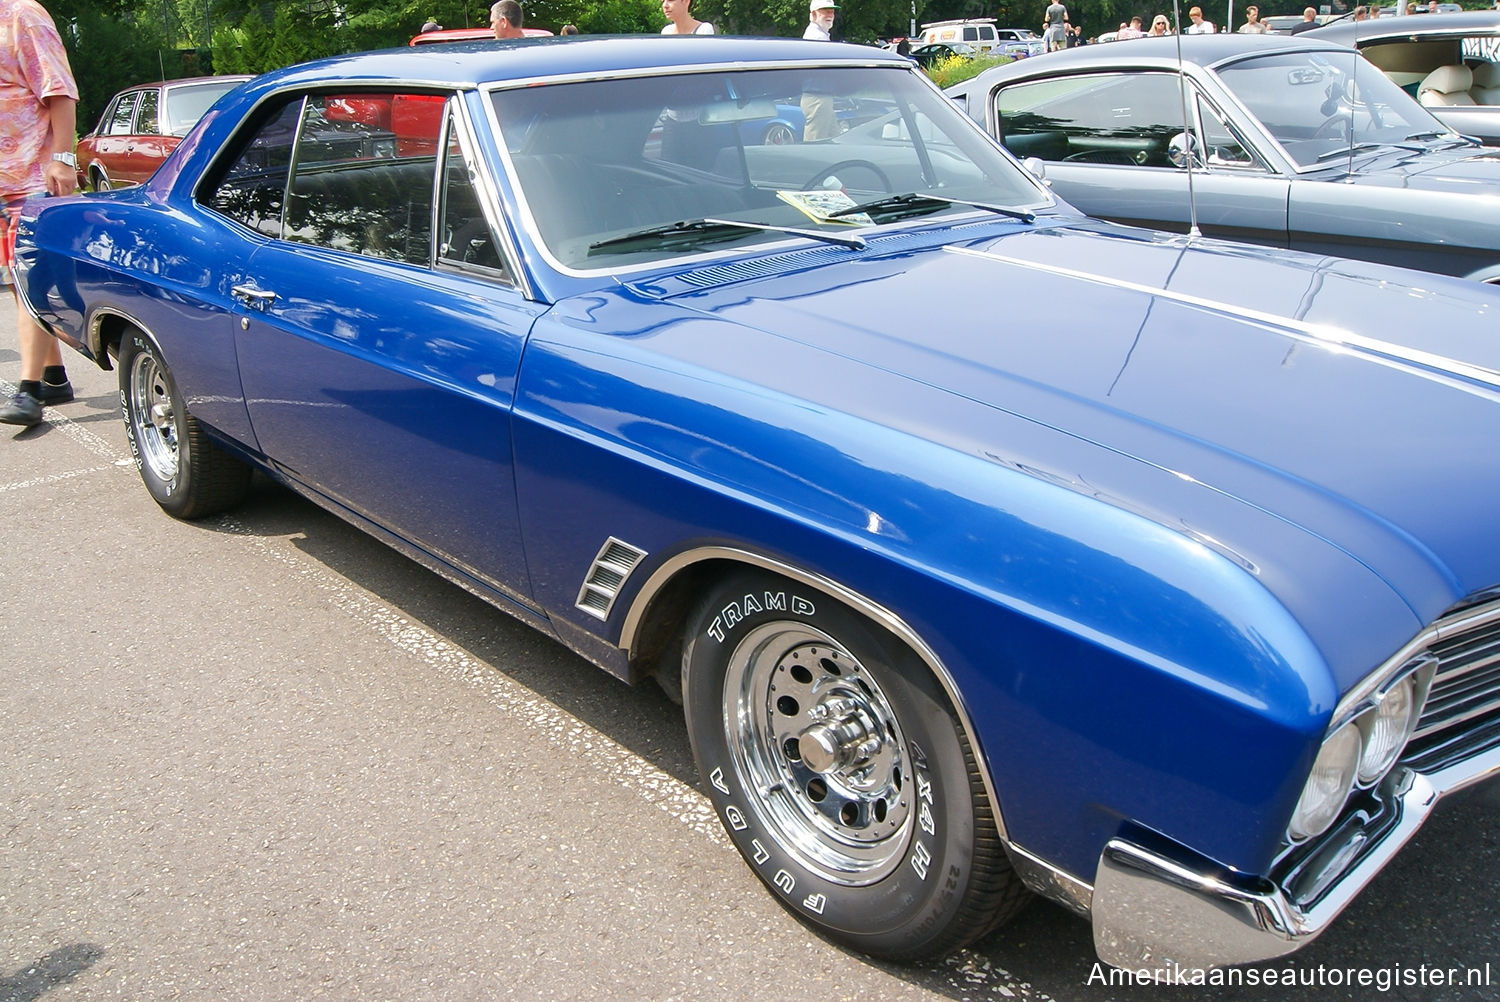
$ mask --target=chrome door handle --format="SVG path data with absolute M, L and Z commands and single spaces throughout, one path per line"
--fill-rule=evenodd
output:
M 248 306 L 264 311 L 278 298 L 276 293 L 259 289 L 248 285 L 239 285 L 231 288 L 231 295 Z

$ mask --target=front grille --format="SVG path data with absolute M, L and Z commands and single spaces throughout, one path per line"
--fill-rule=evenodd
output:
M 1445 766 L 1493 743 L 1500 720 L 1500 603 L 1494 603 L 1458 615 L 1439 624 L 1427 650 L 1438 662 L 1418 726 L 1402 759 L 1419 773 Z

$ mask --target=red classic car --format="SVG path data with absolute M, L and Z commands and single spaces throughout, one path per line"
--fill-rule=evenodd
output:
M 101 190 L 137 184 L 148 178 L 175 148 L 180 140 L 220 96 L 251 77 L 242 75 L 223 75 L 144 84 L 124 90 L 113 97 L 92 132 L 82 137 L 77 148 L 79 183 Z

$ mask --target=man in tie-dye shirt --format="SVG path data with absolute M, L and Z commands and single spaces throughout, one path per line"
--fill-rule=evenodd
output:
M 76 188 L 75 144 L 77 89 L 60 37 L 50 16 L 35 0 L 0 0 L 0 123 L 0 264 L 8 269 L 12 265 L 16 222 L 23 201 L 36 193 L 71 194 Z M 59 343 L 35 323 L 17 298 L 18 330 L 21 359 L 20 383 L 14 398 L 0 410 L 0 422 L 30 427 L 41 422 L 43 404 L 70 401 L 74 395 L 63 366 Z

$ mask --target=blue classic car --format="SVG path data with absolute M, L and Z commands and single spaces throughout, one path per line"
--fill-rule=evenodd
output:
M 788 910 L 842 944 L 895 959 L 936 955 L 988 933 L 1035 890 L 1091 917 L 1098 953 L 1112 964 L 1223 965 L 1281 956 L 1317 936 L 1419 827 L 1442 795 L 1500 771 L 1500 537 L 1491 529 L 1500 483 L 1500 289 L 1435 276 L 1117 226 L 1080 216 L 1003 153 L 903 58 L 860 47 L 772 39 L 581 38 L 345 56 L 257 78 L 219 104 L 142 188 L 31 202 L 22 225 L 19 284 L 29 308 L 61 338 L 119 375 L 124 422 L 147 490 L 170 515 L 197 519 L 236 505 L 257 468 L 631 682 L 654 678 L 682 700 L 704 790 L 750 868 Z M 885 103 L 889 113 L 831 137 L 788 145 L 746 145 L 738 122 L 766 119 L 791 94 L 816 118 L 831 100 Z M 331 110 L 394 130 L 397 151 L 331 147 L 308 129 Z M 1009 303 L 1003 317 L 976 304 L 975 289 Z
M 1088 214 L 1118 222 L 1188 232 L 1193 222 L 1207 235 L 1391 264 L 1490 282 L 1500 281 L 1500 151 L 1461 137 L 1349 48 L 1311 40 L 1309 34 L 1295 37 L 1227 34 L 1182 37 L 1134 40 L 1128 45 L 1090 46 L 994 68 L 949 90 L 1016 157 L 1032 159 L 1057 194 Z

